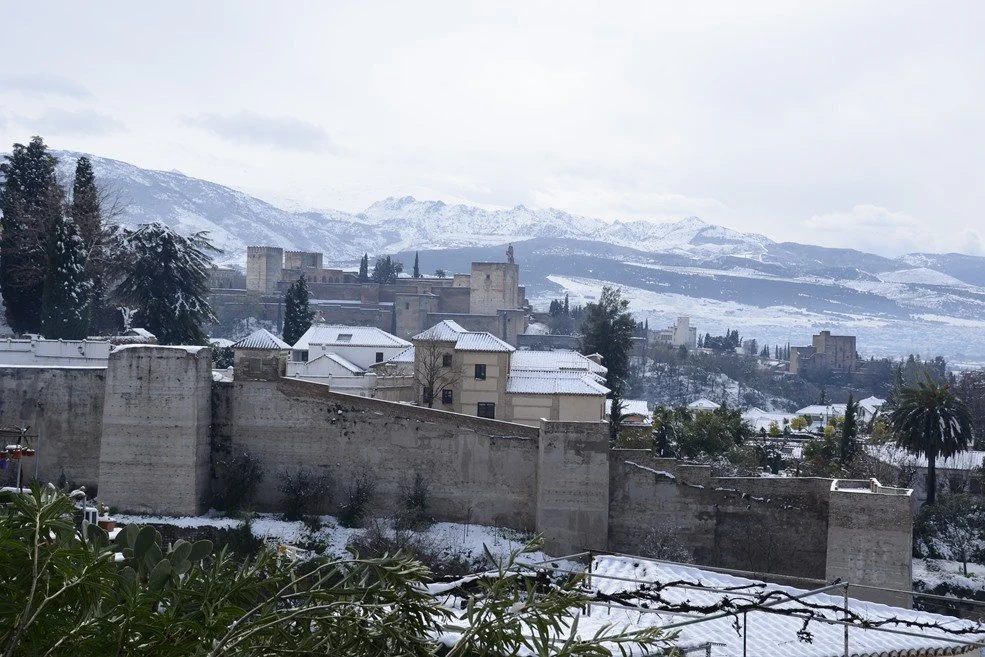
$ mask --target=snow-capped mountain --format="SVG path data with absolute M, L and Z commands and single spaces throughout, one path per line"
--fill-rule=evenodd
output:
M 762 341 L 805 343 L 812 332 L 825 328 L 858 334 L 861 353 L 968 354 L 971 360 L 985 363 L 985 258 L 954 254 L 910 254 L 895 260 L 855 250 L 774 241 L 761 235 L 737 232 L 690 217 L 671 223 L 605 221 L 551 209 L 490 209 L 403 197 L 383 199 L 358 214 L 332 210 L 287 211 L 236 190 L 175 172 L 154 171 L 91 155 L 98 183 L 117 195 L 124 205 L 120 222 L 132 225 L 160 220 L 185 233 L 205 230 L 223 251 L 219 262 L 243 265 L 247 245 L 274 245 L 289 249 L 324 252 L 326 263 L 353 266 L 362 255 L 396 254 L 407 262 L 419 251 L 423 270 L 467 271 L 469 261 L 502 259 L 507 243 L 513 243 L 530 299 L 546 304 L 550 298 L 568 292 L 576 300 L 589 301 L 604 284 L 619 285 L 632 300 L 631 310 L 658 323 L 680 314 L 692 315 L 702 330 L 714 333 L 730 326 Z M 58 151 L 62 179 L 70 181 L 77 154 Z

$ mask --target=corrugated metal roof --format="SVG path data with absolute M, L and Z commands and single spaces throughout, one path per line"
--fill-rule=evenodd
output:
M 265 329 L 262 328 L 255 331 L 248 336 L 232 344 L 234 349 L 280 350 L 290 350 L 291 346 Z
M 508 352 L 514 352 L 515 348 L 490 333 L 480 332 L 466 332 L 459 334 L 454 348 L 458 351 Z
M 577 395 L 604 396 L 609 393 L 609 389 L 595 381 L 593 375 L 558 372 L 545 373 L 527 372 L 511 374 L 507 379 L 506 392 L 512 394 Z
M 647 418 L 651 417 L 646 400 L 628 400 L 624 399 L 622 402 L 622 413 L 624 416 L 629 415 L 639 415 Z M 605 406 L 605 413 L 607 416 L 611 414 L 612 400 L 607 398 Z
M 431 340 L 446 342 L 455 342 L 460 334 L 468 332 L 467 330 L 453 320 L 444 320 L 411 338 L 416 341 Z
M 405 340 L 374 327 L 317 324 L 310 327 L 292 348 L 296 350 L 308 350 L 311 344 L 331 346 L 335 345 L 377 347 L 408 347 L 412 345 Z

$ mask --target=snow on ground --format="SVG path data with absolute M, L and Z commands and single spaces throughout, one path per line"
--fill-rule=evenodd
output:
M 530 540 L 531 535 L 511 529 L 471 524 L 449 523 L 435 523 L 426 530 L 412 533 L 436 548 L 467 560 L 482 559 L 484 546 L 498 559 L 505 558 L 508 554 L 521 548 Z M 327 515 L 320 517 L 322 528 L 313 532 L 302 521 L 285 521 L 273 514 L 258 514 L 252 521 L 252 533 L 258 538 L 274 542 L 296 545 L 300 543 L 324 542 L 327 553 L 341 555 L 350 541 L 364 534 L 367 530 L 341 527 L 335 517 Z M 241 525 L 243 521 L 213 514 L 191 517 L 177 517 L 116 514 L 115 518 L 119 524 L 162 524 L 185 528 L 193 528 L 209 526 L 221 529 L 232 529 Z M 524 555 L 523 560 L 527 562 L 543 561 L 553 558 L 540 550 Z
M 966 588 L 972 590 L 985 590 L 985 565 L 969 562 L 967 566 L 968 570 L 968 576 L 963 575 L 963 562 L 937 559 L 913 559 L 912 576 L 915 585 L 920 581 L 924 584 L 919 590 L 930 591 L 943 584 L 947 584 L 955 588 Z

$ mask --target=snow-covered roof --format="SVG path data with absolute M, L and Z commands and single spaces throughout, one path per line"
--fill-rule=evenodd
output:
M 506 352 L 514 352 L 516 349 L 504 341 L 489 333 L 483 332 L 465 332 L 458 335 L 455 346 L 456 351 Z
M 586 371 L 603 377 L 607 372 L 607 368 L 579 353 L 571 350 L 531 351 L 516 351 L 511 358 L 511 372 L 524 370 L 539 371 Z
M 136 337 L 146 339 L 156 339 L 155 335 L 149 331 L 143 328 L 135 327 L 137 328 L 131 328 L 123 334 L 126 337 Z
M 722 405 L 705 398 L 701 398 L 688 404 L 687 408 L 694 410 L 713 410 L 717 409 Z
M 234 341 L 224 338 L 211 338 L 209 341 L 211 346 L 218 348 L 223 348 L 232 347 Z
M 365 374 L 364 370 L 343 357 L 335 353 L 327 353 L 307 362 L 310 364 L 316 363 L 319 359 L 327 359 L 339 365 L 353 374 Z
M 639 415 L 649 420 L 650 414 L 646 400 L 630 400 L 624 399 L 622 402 L 622 416 L 633 415 Z M 611 415 L 612 399 L 607 399 L 605 403 L 605 412 L 606 416 Z
M 415 363 L 415 347 L 411 346 L 384 362 L 393 363 Z
M 846 409 L 846 404 L 831 404 L 829 405 L 810 405 L 796 411 L 796 415 L 818 415 L 827 417 L 844 416 Z
M 408 347 L 412 345 L 405 340 L 374 327 L 316 324 L 309 328 L 292 348 L 296 350 L 308 350 L 311 344 L 329 346 L 395 347 Z
M 550 373 L 528 372 L 522 372 L 509 375 L 506 386 L 506 393 L 516 394 L 573 395 L 605 396 L 610 392 L 608 388 L 600 384 L 589 374 L 567 373 L 554 372 Z
M 871 396 L 858 402 L 860 407 L 865 409 L 870 415 L 881 409 L 887 402 L 886 400 L 873 396 Z
M 278 350 L 290 350 L 291 346 L 265 329 L 261 328 L 255 331 L 248 336 L 232 344 L 234 349 Z
M 410 339 L 417 341 L 424 340 L 433 340 L 445 342 L 455 342 L 460 334 L 468 331 L 453 320 L 444 320 L 414 336 Z
M 611 595 L 630 594 L 627 602 L 658 610 L 661 605 L 645 598 L 632 595 L 643 587 L 635 581 L 606 580 L 606 576 L 664 585 L 658 589 L 660 600 L 666 605 L 688 604 L 694 607 L 713 606 L 727 598 L 734 604 L 744 605 L 746 595 L 734 595 L 739 590 L 748 595 L 762 595 L 778 591 L 783 597 L 804 595 L 804 590 L 709 571 L 698 568 L 626 557 L 605 556 L 594 559 L 592 585 L 596 590 Z M 733 615 L 682 626 L 675 645 L 694 648 L 712 644 L 714 655 L 755 655 L 759 657 L 833 657 L 845 654 L 845 626 L 815 621 L 808 623 L 811 641 L 799 640 L 798 632 L 804 628 L 804 620 L 799 617 L 761 611 L 750 611 L 738 616 L 747 631 L 737 632 Z M 884 628 L 907 631 L 922 636 L 906 636 L 883 632 L 857 625 L 848 629 L 849 653 L 874 657 L 894 655 L 939 655 L 970 654 L 971 646 L 945 641 L 945 630 L 927 626 L 917 629 L 905 623 L 939 624 L 951 630 L 972 630 L 954 638 L 973 642 L 985 640 L 985 628 L 971 621 L 899 607 L 895 607 L 849 598 L 849 610 L 869 621 L 897 619 Z M 590 636 L 598 623 L 629 624 L 633 626 L 662 626 L 691 620 L 678 614 L 606 610 L 580 619 L 579 631 Z M 804 598 L 814 615 L 836 621 L 841 621 L 844 598 L 840 591 L 810 595 Z M 804 604 L 795 600 L 774 605 L 776 609 L 806 609 Z

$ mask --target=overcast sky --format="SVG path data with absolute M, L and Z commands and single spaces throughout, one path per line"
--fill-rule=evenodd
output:
M 0 64 L 0 144 L 5 148 L 41 133 L 52 147 L 84 151 L 219 182 L 277 202 L 290 200 L 302 206 L 360 210 L 384 196 L 403 195 L 487 205 L 552 207 L 606 219 L 676 220 L 689 215 L 776 239 L 861 248 L 889 255 L 918 250 L 951 251 L 985 255 L 985 2 L 850 1 L 573 3 L 359 2 L 6 2 Z

